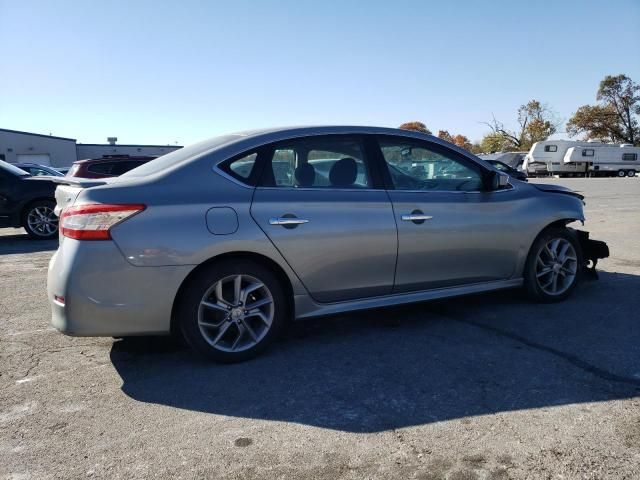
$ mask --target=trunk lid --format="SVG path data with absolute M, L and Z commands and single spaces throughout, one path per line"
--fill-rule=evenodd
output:
M 87 188 L 95 186 L 103 185 L 107 183 L 104 179 L 89 179 L 70 177 L 52 177 L 49 179 L 58 184 L 55 192 L 56 206 L 54 211 L 56 215 L 60 216 L 61 210 L 67 207 L 73 205 L 81 191 Z

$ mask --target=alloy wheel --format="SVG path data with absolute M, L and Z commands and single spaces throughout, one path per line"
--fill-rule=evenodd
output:
M 250 275 L 237 274 L 225 277 L 218 281 L 207 290 L 203 296 L 198 309 L 198 327 L 203 338 L 215 349 L 226 352 L 239 352 L 250 349 L 259 343 L 268 333 L 273 322 L 274 314 L 274 302 L 272 294 L 264 283 Z
M 58 229 L 58 218 L 53 209 L 44 205 L 34 207 L 30 210 L 27 216 L 27 224 L 30 230 L 36 235 L 44 237 L 47 237 L 55 234 Z
M 569 289 L 575 281 L 577 273 L 578 267 L 577 255 L 574 246 L 566 238 L 556 238 L 549 241 L 542 247 L 538 253 L 536 261 L 536 280 L 539 286 L 546 294 L 554 296 L 560 295 Z

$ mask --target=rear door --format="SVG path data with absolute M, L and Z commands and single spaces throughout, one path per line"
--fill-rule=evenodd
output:
M 380 152 L 388 171 L 387 181 L 398 227 L 398 258 L 394 292 L 417 291 L 506 279 L 511 277 L 515 268 L 519 243 L 514 227 L 513 214 L 516 204 L 512 201 L 512 191 L 484 192 L 482 167 L 454 151 L 430 142 L 399 137 L 379 137 Z
M 255 191 L 251 212 L 252 216 L 299 277 L 313 298 L 320 302 L 333 302 L 388 294 L 392 291 L 396 258 L 397 240 L 396 226 L 390 201 L 374 168 L 366 154 L 363 139 L 357 136 L 330 135 L 300 139 L 279 143 L 268 147 L 261 179 Z

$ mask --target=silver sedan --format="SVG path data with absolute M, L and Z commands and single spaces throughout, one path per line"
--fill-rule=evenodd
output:
M 562 301 L 572 292 L 587 262 L 606 255 L 606 246 L 598 249 L 585 233 L 566 228 L 569 223 L 584 220 L 582 196 L 565 188 L 524 183 L 510 178 L 465 150 L 420 132 L 370 127 L 307 127 L 253 131 L 217 137 L 160 157 L 117 178 L 94 180 L 59 177 L 56 195 L 60 226 L 60 245 L 49 267 L 48 290 L 54 327 L 67 334 L 85 336 L 117 336 L 180 333 L 195 351 L 215 360 L 229 362 L 247 359 L 263 350 L 291 320 L 523 286 L 534 301 Z

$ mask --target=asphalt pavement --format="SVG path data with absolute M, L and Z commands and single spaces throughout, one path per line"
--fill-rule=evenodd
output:
M 3 229 L 0 236 L 0 479 L 93 478 L 239 478 L 351 479 L 362 478 L 476 479 L 585 478 L 640 479 L 640 179 L 549 179 L 586 194 L 586 230 L 609 244 L 612 256 L 599 264 L 601 279 L 582 283 L 566 303 L 541 305 L 532 303 L 516 290 L 300 322 L 264 355 L 246 363 L 230 365 L 207 364 L 167 338 L 70 338 L 52 330 L 46 294 L 46 268 L 57 242 L 32 242 L 21 230 Z

